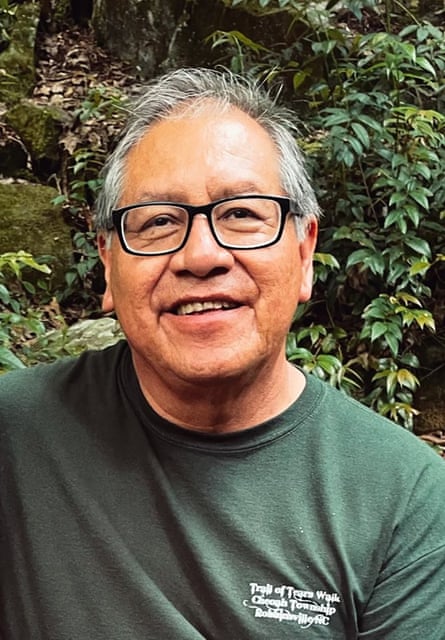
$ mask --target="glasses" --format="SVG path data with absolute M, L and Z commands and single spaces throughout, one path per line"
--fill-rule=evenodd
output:
M 196 206 L 167 202 L 151 202 L 132 205 L 117 209 L 112 212 L 113 224 L 116 229 L 122 246 L 125 251 L 134 255 L 149 256 L 173 253 L 181 249 L 186 243 L 191 230 L 194 215 L 206 215 L 211 232 L 219 246 L 230 249 L 254 249 L 270 246 L 280 240 L 288 214 L 300 217 L 296 203 L 289 198 L 269 195 L 243 195 L 223 199 L 201 206 Z

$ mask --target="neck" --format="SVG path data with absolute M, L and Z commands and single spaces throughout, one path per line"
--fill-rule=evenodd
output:
M 283 358 L 279 364 L 233 379 L 202 380 L 190 382 L 161 376 L 151 368 L 140 362 L 133 353 L 133 358 L 137 376 L 144 396 L 155 411 L 164 418 L 182 427 L 193 430 L 211 433 L 227 433 L 242 430 L 259 424 L 279 414 L 292 404 L 302 392 L 305 384 L 304 375 Z

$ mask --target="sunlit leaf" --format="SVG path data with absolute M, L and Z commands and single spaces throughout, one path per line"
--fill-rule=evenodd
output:
M 336 269 L 340 268 L 340 265 L 337 259 L 331 254 L 326 253 L 316 252 L 313 257 L 314 262 L 317 262 L 326 266 Z

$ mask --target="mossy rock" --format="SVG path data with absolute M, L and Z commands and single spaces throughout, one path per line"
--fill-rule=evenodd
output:
M 0 254 L 22 250 L 29 252 L 36 258 L 43 256 L 52 256 L 50 265 L 52 272 L 49 284 L 52 290 L 62 287 L 65 280 L 65 274 L 70 265 L 72 258 L 72 248 L 71 231 L 68 225 L 63 220 L 61 209 L 52 204 L 52 199 L 59 194 L 54 188 L 41 185 L 27 183 L 5 184 L 0 182 L 0 206 L 2 225 L 2 231 L 0 235 Z
M 30 95 L 35 83 L 35 43 L 40 14 L 40 3 L 25 3 L 17 7 L 15 22 L 11 30 L 9 46 L 0 55 L 0 101 L 8 105 L 12 104 L 24 97 Z
M 21 139 L 29 153 L 31 158 L 33 170 L 38 178 L 45 179 L 57 172 L 60 166 L 61 156 L 59 141 L 63 128 L 64 113 L 53 107 L 44 107 L 38 106 L 27 100 L 23 100 L 7 111 L 5 115 L 5 120 Z

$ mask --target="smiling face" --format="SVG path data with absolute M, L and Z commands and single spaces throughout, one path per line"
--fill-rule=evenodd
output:
M 280 243 L 266 248 L 250 250 L 229 250 L 218 246 L 210 231 L 206 218 L 199 215 L 194 218 L 190 235 L 185 246 L 175 254 L 145 257 L 131 255 L 124 252 L 115 233 L 108 249 L 103 238 L 98 238 L 107 284 L 103 305 L 108 312 L 114 308 L 131 347 L 137 372 L 143 387 L 168 385 L 170 389 L 185 384 L 199 385 L 236 379 L 240 382 L 255 379 L 261 372 L 273 377 L 285 364 L 285 338 L 298 301 L 307 300 L 310 294 L 312 276 L 311 263 L 315 240 L 316 224 L 310 224 L 307 237 L 302 243 L 297 240 L 293 219 L 289 217 Z M 230 196 L 249 193 L 283 195 L 276 149 L 267 132 L 248 116 L 237 109 L 231 109 L 221 115 L 212 105 L 197 115 L 188 113 L 155 123 L 127 156 L 125 179 L 120 206 L 146 201 L 160 200 L 199 205 Z

